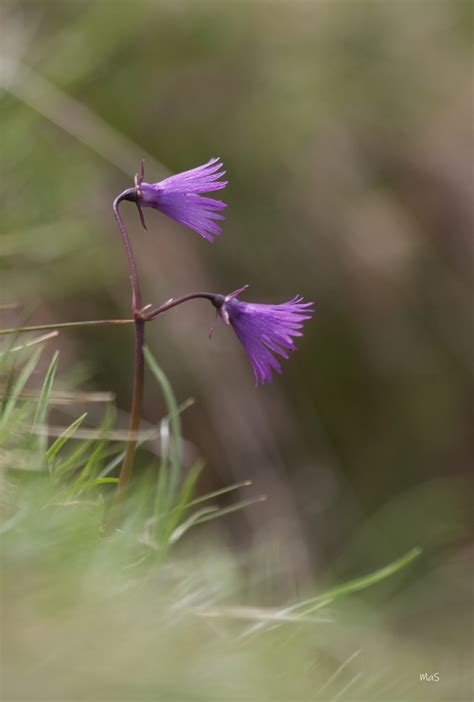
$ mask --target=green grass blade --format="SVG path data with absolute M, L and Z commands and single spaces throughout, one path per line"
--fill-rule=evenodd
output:
M 7 341 L 7 343 L 3 344 L 0 352 L 0 374 L 3 374 L 6 366 L 8 362 L 15 343 L 17 339 L 18 335 L 12 335 Z
M 58 332 L 51 332 L 32 339 L 24 343 L 10 348 L 10 353 L 15 352 L 19 352 L 23 350 L 44 342 L 50 340 L 50 339 L 58 336 Z
M 175 508 L 170 512 L 165 521 L 163 529 L 165 533 L 164 537 L 165 541 L 169 540 L 170 536 L 184 519 L 184 517 L 192 504 L 191 499 L 196 487 L 197 482 L 204 467 L 204 463 L 200 461 L 191 468 L 188 475 L 182 485 Z M 159 518 L 159 513 L 155 516 Z
M 96 442 L 96 446 L 81 472 L 77 477 L 67 494 L 74 496 L 80 493 L 86 483 L 93 479 L 98 479 L 102 460 L 107 453 L 109 442 L 106 436 L 115 418 L 115 410 L 109 406 L 107 407 L 105 415 L 100 427 L 100 437 Z
M 19 397 L 29 379 L 36 367 L 43 349 L 41 346 L 33 354 L 29 359 L 19 374 L 17 379 L 13 383 L 10 394 L 5 404 L 1 419 L 0 420 L 0 432 L 6 428 L 10 417 L 15 407 Z
M 169 478 L 169 485 L 167 489 L 168 498 L 171 503 L 175 495 L 178 482 L 182 458 L 181 423 L 179 409 L 170 384 L 166 376 L 147 347 L 144 347 L 144 353 L 146 361 L 152 373 L 159 384 L 164 396 L 169 415 L 171 440 L 170 447 L 171 468 Z
M 54 354 L 45 377 L 39 398 L 33 422 L 32 429 L 38 425 L 43 423 L 47 412 L 49 398 L 57 369 L 59 353 L 57 350 Z
M 154 510 L 156 523 L 158 522 L 166 511 L 170 511 L 171 507 L 167 498 L 167 491 L 169 472 L 170 448 L 170 422 L 171 416 L 169 413 L 160 421 L 160 439 L 161 457 L 156 495 L 155 506 Z M 179 405 L 177 409 L 178 415 L 194 404 L 194 400 L 190 398 Z
M 252 485 L 252 481 L 242 481 L 208 493 L 204 495 L 194 499 L 189 503 L 189 506 L 194 506 L 214 498 L 242 488 L 247 487 Z
M 121 451 L 118 455 L 113 458 L 103 469 L 99 474 L 99 478 L 105 477 L 113 470 L 121 464 L 125 456 L 126 451 Z M 141 442 L 137 442 L 137 446 L 139 446 Z
M 30 436 L 37 439 L 37 448 L 40 453 L 44 454 L 46 451 L 48 438 L 46 433 L 41 434 L 37 437 L 33 437 L 33 432 L 36 427 L 45 424 L 48 408 L 50 395 L 54 381 L 55 375 L 57 370 L 59 354 L 57 350 L 54 354 L 45 377 L 34 415 Z
M 216 506 L 209 506 L 201 509 L 194 513 L 177 527 L 170 536 L 169 543 L 175 543 L 191 528 L 207 517 L 214 513 L 219 512 L 219 508 Z
M 215 506 L 206 507 L 193 514 L 178 527 L 177 527 L 169 539 L 172 543 L 176 542 L 182 535 L 192 527 L 227 515 L 253 505 L 264 501 L 267 497 L 262 495 L 255 498 L 251 498 L 240 502 L 225 508 L 219 508 Z
M 52 444 L 47 451 L 47 455 L 48 461 L 53 461 L 56 456 L 60 450 L 66 443 L 74 434 L 76 430 L 80 427 L 87 415 L 86 412 L 79 417 L 68 427 L 65 430 Z
M 93 475 L 103 456 L 107 443 L 106 441 L 99 441 L 88 459 L 79 475 L 76 476 L 69 488 L 64 492 L 64 499 L 69 500 L 76 498 L 83 490 L 85 485 L 99 478 L 96 477 L 89 479 L 91 475 Z
M 118 484 L 118 478 L 100 478 L 100 477 L 86 482 L 79 488 L 75 494 L 77 497 L 87 490 L 94 487 L 105 484 Z
M 366 576 L 362 576 L 329 590 L 322 594 L 291 605 L 278 611 L 278 615 L 283 616 L 299 613 L 303 617 L 310 614 L 319 609 L 331 604 L 334 600 L 367 588 L 380 582 L 402 570 L 419 557 L 422 552 L 421 547 L 415 547 L 402 557 L 382 568 Z M 253 635 L 258 631 L 265 629 L 267 625 L 263 622 L 258 622 L 248 629 L 241 637 L 245 638 Z
M 78 448 L 69 453 L 66 457 L 59 461 L 54 470 L 54 476 L 58 478 L 65 474 L 67 472 L 78 468 L 81 464 L 81 459 L 93 445 L 95 440 L 90 439 L 85 441 L 80 441 Z
M 399 559 L 370 574 L 352 580 L 339 586 L 337 586 L 320 595 L 296 604 L 290 607 L 285 609 L 285 612 L 294 611 L 301 608 L 305 608 L 307 614 L 322 604 L 329 603 L 337 599 L 372 586 L 384 580 L 405 568 L 421 555 L 422 551 L 421 547 L 415 547 Z
M 0 446 L 12 436 L 16 435 L 18 438 L 18 443 L 21 443 L 24 432 L 24 427 L 29 425 L 31 420 L 32 408 L 30 404 L 26 403 L 22 403 L 17 408 L 13 410 L 8 421 L 2 429 L 0 429 Z
M 163 546 L 165 539 L 164 535 L 165 527 L 165 516 L 171 511 L 171 507 L 167 490 L 169 479 L 169 419 L 166 417 L 160 421 L 160 435 L 161 457 L 156 489 L 156 495 L 154 509 L 154 519 L 156 526 L 156 531 L 155 535 L 158 542 Z

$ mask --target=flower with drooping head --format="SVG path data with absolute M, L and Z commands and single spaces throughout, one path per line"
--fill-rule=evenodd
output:
M 227 204 L 219 200 L 201 195 L 226 188 L 228 181 L 220 180 L 225 174 L 220 158 L 212 158 L 209 162 L 191 170 L 174 175 L 154 184 L 143 182 L 143 168 L 140 175 L 136 177 L 135 200 L 139 207 L 151 207 L 160 211 L 172 219 L 195 231 L 212 244 L 213 238 L 221 234 L 221 227 L 215 222 L 224 220 L 223 215 L 219 213 L 226 208 Z
M 303 302 L 302 296 L 296 296 L 292 299 L 281 304 L 258 304 L 242 302 L 236 298 L 248 285 L 226 296 L 216 296 L 213 302 L 225 323 L 232 326 L 247 354 L 253 367 L 256 383 L 272 382 L 272 370 L 281 373 L 281 366 L 275 355 L 288 359 L 288 352 L 297 350 L 292 338 L 302 336 L 302 330 L 303 322 L 311 317 L 314 311 L 312 302 Z

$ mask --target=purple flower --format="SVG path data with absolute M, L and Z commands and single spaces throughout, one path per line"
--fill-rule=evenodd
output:
M 257 304 L 242 302 L 235 298 L 249 286 L 244 287 L 226 296 L 217 296 L 215 303 L 220 315 L 226 324 L 231 325 L 245 350 L 249 358 L 253 368 L 257 385 L 266 381 L 272 382 L 272 370 L 281 373 L 281 366 L 275 355 L 288 359 L 288 351 L 297 350 L 292 337 L 302 336 L 303 321 L 309 319 L 314 311 L 312 302 L 303 302 L 302 296 L 296 296 L 285 303 L 273 305 L 269 304 Z
M 219 236 L 222 230 L 215 220 L 224 220 L 223 214 L 218 213 L 227 207 L 226 203 L 200 194 L 224 189 L 228 181 L 218 180 L 225 175 L 222 163 L 219 158 L 212 158 L 209 162 L 191 170 L 171 176 L 157 183 L 151 184 L 144 182 L 137 182 L 138 204 L 142 207 L 153 207 L 178 222 L 193 230 L 212 243 L 214 237 Z

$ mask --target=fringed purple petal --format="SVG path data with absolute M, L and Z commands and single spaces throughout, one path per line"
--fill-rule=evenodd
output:
M 228 182 L 219 180 L 225 174 L 222 163 L 219 158 L 213 158 L 206 164 L 182 173 L 172 176 L 154 184 L 142 183 L 140 187 L 141 196 L 140 205 L 144 207 L 153 207 L 176 221 L 193 230 L 212 243 L 214 237 L 219 236 L 222 232 L 221 227 L 215 224 L 214 220 L 224 220 L 223 215 L 217 213 L 226 208 L 228 204 L 200 194 L 216 191 L 225 188 Z
M 222 189 L 226 186 L 228 181 L 215 182 L 224 176 L 227 171 L 223 170 L 223 165 L 219 158 L 213 158 L 208 163 L 193 169 L 169 177 L 157 184 L 161 189 L 170 192 L 176 192 L 199 193 Z
M 197 196 L 178 193 L 162 194 L 157 201 L 159 203 L 156 207 L 164 214 L 187 227 L 193 230 L 212 243 L 214 237 L 219 236 L 222 232 L 221 227 L 215 224 L 214 220 L 225 220 L 222 215 L 210 209 L 210 204 L 205 207 L 199 202 L 194 201 Z M 224 203 L 205 198 L 210 203 L 215 203 L 217 209 L 222 209 L 227 206 Z
M 299 296 L 279 305 L 254 304 L 242 302 L 229 296 L 224 304 L 229 321 L 246 352 L 249 358 L 253 368 L 257 384 L 272 381 L 272 370 L 281 373 L 281 366 L 275 355 L 288 359 L 289 352 L 297 350 L 292 338 L 302 335 L 301 329 L 304 321 L 310 318 L 314 311 L 312 302 L 302 302 L 303 298 Z

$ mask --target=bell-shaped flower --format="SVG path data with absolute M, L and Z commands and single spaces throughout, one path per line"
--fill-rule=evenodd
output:
M 219 236 L 222 230 L 217 221 L 222 221 L 225 217 L 220 213 L 228 206 L 223 201 L 201 195 L 226 188 L 228 181 L 221 179 L 225 174 L 220 158 L 212 158 L 208 163 L 187 171 L 174 175 L 154 184 L 143 182 L 143 173 L 136 177 L 135 200 L 139 208 L 150 207 L 158 210 L 172 219 L 195 231 L 209 242 L 213 243 L 213 238 Z
M 313 302 L 303 302 L 302 296 L 296 296 L 292 299 L 281 304 L 260 304 L 243 302 L 237 299 L 238 295 L 249 286 L 244 287 L 226 296 L 217 296 L 213 304 L 217 307 L 219 314 L 226 324 L 231 325 L 248 356 L 253 368 L 257 385 L 267 381 L 272 383 L 272 370 L 281 373 L 281 366 L 276 356 L 287 359 L 290 351 L 297 350 L 292 338 L 302 336 L 303 322 L 309 319 L 314 312 Z

